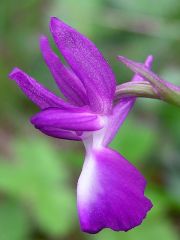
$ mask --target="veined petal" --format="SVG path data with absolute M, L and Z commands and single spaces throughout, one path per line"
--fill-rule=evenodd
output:
M 68 100 L 72 103 L 79 106 L 88 105 L 88 100 L 85 89 L 82 83 L 74 73 L 69 69 L 63 65 L 63 64 L 57 55 L 53 52 L 51 48 L 47 37 L 43 36 L 40 39 L 40 46 L 42 53 L 43 57 L 53 76 L 57 84 L 61 91 Z
M 75 111 L 62 110 L 54 108 L 50 108 L 48 109 L 43 111 L 37 114 L 33 117 L 32 116 L 31 122 L 36 128 L 41 129 L 49 127 L 52 127 L 60 129 L 78 131 L 92 131 L 101 129 L 104 125 L 103 120 L 103 118 L 98 115 L 91 113 L 87 111 L 78 109 L 77 111 L 73 110 Z
M 103 148 L 100 150 L 95 150 L 90 153 L 92 154 L 87 155 L 85 161 L 82 172 L 79 179 L 77 192 L 78 210 L 81 227 L 84 232 L 92 233 L 96 233 L 105 228 L 110 228 L 116 231 L 127 231 L 140 224 L 146 216 L 147 212 L 153 207 L 151 201 L 144 196 L 144 193 L 146 182 L 144 178 L 137 169 L 122 156 L 113 150 L 107 148 Z
M 90 104 L 92 110 L 99 113 L 106 113 L 110 112 L 115 91 L 115 78 L 113 73 L 110 67 L 106 61 L 103 56 L 92 42 L 74 29 L 64 23 L 55 17 L 51 18 L 50 27 L 51 32 L 57 46 L 63 55 L 66 60 L 73 70 L 82 81 L 86 89 Z
M 38 106 L 42 109 L 48 108 L 51 107 L 57 107 L 63 109 L 68 109 L 75 108 L 75 106 L 71 105 L 72 104 L 66 102 L 62 99 L 58 97 L 54 94 L 48 90 L 42 85 L 37 82 L 37 81 L 21 70 L 17 68 L 14 68 L 12 72 L 9 74 L 9 78 L 16 81 L 17 84 L 28 98 L 30 99 Z
M 76 134 L 77 133 L 73 131 L 69 131 L 61 129 L 60 129 L 53 127 L 43 127 L 38 129 L 40 130 L 40 131 L 45 134 L 49 136 L 61 139 L 72 140 L 81 141 L 81 137 Z
M 109 116 L 109 122 L 107 128 L 107 129 L 104 140 L 103 141 L 103 145 L 106 146 L 111 142 L 118 130 L 123 123 L 134 105 L 136 98 L 132 97 L 128 98 L 122 98 L 118 104 L 113 108 L 113 112 L 112 115 Z M 147 68 L 151 68 L 152 63 L 153 59 L 151 55 L 149 56 L 148 56 L 144 64 L 145 64 Z M 137 74 L 136 73 L 132 79 L 133 82 L 145 80 L 139 75 Z

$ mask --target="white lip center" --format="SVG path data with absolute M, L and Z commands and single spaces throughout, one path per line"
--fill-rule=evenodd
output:
M 82 171 L 78 181 L 78 198 L 81 203 L 88 203 L 90 200 L 91 202 L 96 199 L 92 199 L 96 196 L 94 193 L 97 188 L 94 183 L 96 183 L 97 172 L 96 167 L 96 163 L 92 155 L 86 157 Z
M 91 152 L 92 149 L 98 149 L 102 148 L 103 144 L 103 140 L 107 129 L 107 125 L 108 121 L 107 117 L 103 116 L 102 116 L 100 120 L 102 121 L 102 125 L 104 125 L 105 126 L 101 129 L 96 131 L 90 132 L 88 132 L 84 133 L 84 136 L 82 136 L 83 140 L 83 142 L 85 146 L 87 152 Z
M 107 128 L 107 117 L 102 116 L 101 121 L 103 121 L 103 123 L 104 127 L 101 129 L 93 132 L 89 132 L 83 133 L 82 138 L 83 136 L 83 142 L 85 146 L 86 150 L 86 156 L 82 171 L 78 181 L 78 189 L 77 193 L 78 197 L 78 202 L 80 203 L 89 204 L 90 202 L 94 202 L 96 199 L 97 194 L 101 192 L 102 190 L 101 186 L 99 185 L 98 176 L 98 168 L 96 158 L 95 160 L 94 150 L 100 150 L 103 146 L 103 141 Z

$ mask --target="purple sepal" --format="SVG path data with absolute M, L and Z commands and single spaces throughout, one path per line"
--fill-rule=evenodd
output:
M 43 129 L 47 129 L 47 127 L 52 127 L 65 130 L 84 131 L 92 131 L 101 129 L 104 125 L 102 117 L 93 113 L 84 110 L 84 107 L 81 111 L 80 108 L 76 111 L 61 110 L 57 108 L 51 108 L 44 110 L 31 118 L 31 123 L 37 128 L 43 131 Z
M 71 103 L 66 102 L 62 99 L 58 97 L 47 89 L 42 85 L 40 84 L 34 79 L 24 72 L 18 68 L 14 68 L 10 74 L 9 73 L 9 78 L 16 81 L 17 85 L 19 86 L 26 96 L 38 106 L 42 109 L 48 108 L 51 107 L 57 107 L 61 109 L 71 109 L 76 107 L 70 104 Z
M 112 105 L 112 101 L 114 96 L 115 90 L 115 78 L 113 72 L 101 53 L 91 41 L 71 27 L 66 24 L 60 20 L 52 16 L 50 24 L 50 29 L 55 42 L 60 51 L 66 60 L 73 70 L 83 83 L 86 89 L 90 104 L 92 110 L 99 113 L 107 113 L 111 111 Z
M 63 64 L 57 55 L 53 52 L 51 48 L 47 37 L 43 36 L 40 39 L 40 46 L 42 53 L 43 57 L 53 76 L 59 88 L 68 101 L 74 104 L 79 106 L 88 105 L 88 101 L 85 89 L 82 83 L 79 79 L 72 71 L 72 70 L 63 65 Z
M 146 216 L 147 212 L 152 208 L 152 204 L 150 200 L 144 196 L 144 193 L 146 182 L 144 178 L 138 170 L 122 156 L 113 150 L 107 148 L 103 148 L 98 150 L 94 150 L 86 156 L 86 157 L 82 172 L 79 179 L 77 192 L 78 210 L 80 221 L 82 231 L 90 233 L 96 233 L 105 228 L 110 228 L 116 231 L 127 231 L 140 224 Z

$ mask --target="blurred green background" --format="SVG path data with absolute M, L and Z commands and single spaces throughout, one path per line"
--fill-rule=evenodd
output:
M 58 91 L 43 61 L 39 50 L 38 41 L 40 34 L 45 34 L 49 35 L 48 24 L 50 16 L 57 16 L 83 33 L 93 40 L 109 61 L 116 74 L 118 83 L 130 80 L 132 73 L 115 59 L 118 54 L 123 55 L 138 61 L 144 61 L 148 54 L 153 54 L 155 58 L 153 70 L 169 81 L 178 84 L 180 83 L 180 0 L 174 0 L 74 0 L 0 0 L 0 144 L 0 240 L 85 240 L 152 240 L 176 240 L 180 239 L 180 112 L 178 108 L 156 100 L 139 99 L 117 136 L 111 145 L 141 170 L 148 180 L 148 184 L 146 194 L 152 199 L 154 207 L 142 225 L 126 233 L 116 233 L 107 229 L 96 235 L 89 235 L 80 232 L 76 209 L 76 185 L 82 166 L 84 154 L 84 150 L 81 143 L 58 140 L 48 137 L 35 130 L 29 122 L 29 118 L 39 110 L 26 98 L 14 83 L 8 79 L 7 75 L 14 66 L 18 66 L 54 91 Z

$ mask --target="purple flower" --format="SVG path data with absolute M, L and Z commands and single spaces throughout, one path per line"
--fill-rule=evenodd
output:
M 135 98 L 122 98 L 118 103 L 114 103 L 114 99 L 116 84 L 114 75 L 110 67 L 100 52 L 92 42 L 72 28 L 56 18 L 52 17 L 50 23 L 50 30 L 56 44 L 69 66 L 64 66 L 57 55 L 51 49 L 47 37 L 43 36 L 40 40 L 40 45 L 43 57 L 65 99 L 60 98 L 45 88 L 31 77 L 16 67 L 10 74 L 10 78 L 14 80 L 22 90 L 34 103 L 40 107 L 41 112 L 32 117 L 31 121 L 34 126 L 42 132 L 53 137 L 72 140 L 79 140 L 84 143 L 86 150 L 85 162 L 78 182 L 77 191 L 77 205 L 81 228 L 84 231 L 90 233 L 96 233 L 104 228 L 110 228 L 116 231 L 126 231 L 140 224 L 152 206 L 151 201 L 144 196 L 146 181 L 139 171 L 121 155 L 107 146 L 113 139 L 135 102 Z M 149 69 L 151 66 L 152 58 L 151 56 L 146 59 L 145 66 Z M 132 81 L 144 80 L 139 75 L 135 75 Z

